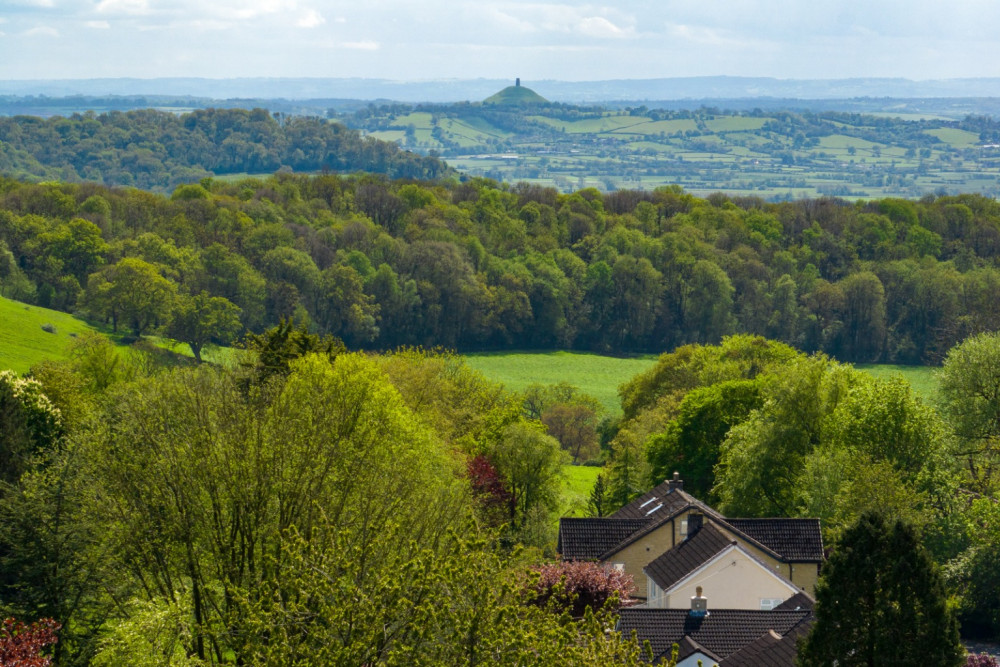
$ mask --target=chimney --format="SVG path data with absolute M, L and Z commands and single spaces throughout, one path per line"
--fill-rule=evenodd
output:
M 669 491 L 679 490 L 683 490 L 683 480 L 680 479 L 679 472 L 674 471 L 672 478 L 668 483 L 668 487 Z
M 696 595 L 691 598 L 691 605 L 690 616 L 695 617 L 704 617 L 708 615 L 707 606 L 707 599 L 702 594 L 703 590 L 701 586 L 696 586 Z
M 703 523 L 703 514 L 693 512 L 688 514 L 687 519 L 687 527 L 686 538 L 689 539 L 695 535 L 702 527 Z

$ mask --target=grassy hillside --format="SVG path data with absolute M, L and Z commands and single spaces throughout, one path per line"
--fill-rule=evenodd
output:
M 10 369 L 23 374 L 34 364 L 47 359 L 61 359 L 67 357 L 67 348 L 73 336 L 95 328 L 66 313 L 28 305 L 0 297 L 0 369 Z M 53 325 L 54 333 L 43 330 L 42 325 Z
M 100 329 L 69 314 L 23 303 L 0 297 L 0 370 L 9 369 L 25 374 L 33 365 L 45 360 L 68 359 L 68 347 L 75 336 L 87 331 L 99 331 Z M 207 362 L 224 365 L 237 364 L 237 351 L 233 348 L 212 346 L 203 350 L 203 359 Z M 187 344 L 156 336 L 151 336 L 146 339 L 155 345 L 181 357 L 194 358 Z M 54 334 L 42 329 L 43 325 L 53 325 Z M 121 344 L 118 336 L 110 336 L 125 349 L 127 345 Z

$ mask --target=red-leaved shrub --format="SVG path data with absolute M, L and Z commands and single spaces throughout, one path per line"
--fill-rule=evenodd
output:
M 596 611 L 602 608 L 613 598 L 617 600 L 616 607 L 627 606 L 635 602 L 630 596 L 634 589 L 632 576 L 618 570 L 605 568 L 593 562 L 565 561 L 537 566 L 531 568 L 540 575 L 532 585 L 535 604 L 544 605 L 553 602 L 559 607 L 568 608 L 574 617 L 581 617 L 588 607 Z
M 3 626 L 0 630 L 0 667 L 50 667 L 52 658 L 40 655 L 43 649 L 57 642 L 56 632 L 62 625 L 51 619 L 42 619 L 29 626 L 12 618 L 8 618 L 3 621 Z
M 491 525 L 498 525 L 506 518 L 508 507 L 511 500 L 511 494 L 506 488 L 496 468 L 486 456 L 479 455 L 470 459 L 467 464 L 467 473 L 474 497 L 480 510 L 480 515 Z

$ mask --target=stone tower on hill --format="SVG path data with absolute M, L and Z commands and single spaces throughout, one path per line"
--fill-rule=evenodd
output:
M 487 98 L 483 101 L 483 105 L 509 106 L 518 106 L 541 105 L 550 104 L 547 100 L 529 88 L 522 86 L 518 77 L 514 86 L 510 86 Z

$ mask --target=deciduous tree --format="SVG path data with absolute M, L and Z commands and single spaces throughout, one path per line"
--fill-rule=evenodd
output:
M 88 306 L 112 321 L 115 331 L 120 322 L 127 323 L 137 338 L 155 324 L 165 322 L 171 310 L 177 289 L 174 283 L 161 275 L 156 266 L 137 258 L 126 257 L 114 265 L 91 275 L 88 281 L 86 299 Z
M 202 361 L 201 353 L 204 346 L 214 343 L 224 345 L 230 343 L 238 335 L 242 328 L 239 307 L 223 297 L 214 297 L 203 291 L 195 296 L 180 295 L 175 303 L 166 332 L 171 338 L 189 345 L 197 363 Z

